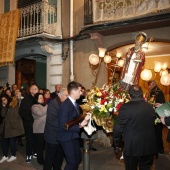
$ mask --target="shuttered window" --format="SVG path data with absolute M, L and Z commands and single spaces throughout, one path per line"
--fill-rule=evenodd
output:
M 9 12 L 10 10 L 10 0 L 4 0 L 4 12 Z

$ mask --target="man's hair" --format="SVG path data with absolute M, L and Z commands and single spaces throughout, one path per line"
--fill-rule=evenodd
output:
M 129 94 L 132 99 L 137 98 L 142 98 L 143 96 L 143 92 L 141 86 L 136 85 L 132 85 L 129 89 Z
M 14 85 L 18 86 L 16 85 L 18 84 L 12 84 L 11 88 L 12 86 L 12 89 Z
M 43 91 L 43 95 L 44 94 L 48 92 L 50 92 L 50 90 L 48 89 L 44 89 Z
M 66 88 L 62 88 L 59 93 L 60 94 L 62 94 L 66 91 L 64 90 L 68 90 Z
M 82 87 L 82 85 L 80 83 L 73 81 L 71 82 L 67 85 L 68 94 L 70 94 L 73 89 L 77 89 L 76 90 L 80 87 Z
M 151 85 L 152 84 L 156 86 L 158 84 L 154 81 L 156 80 L 150 80 L 148 83 L 148 85 Z
M 38 89 L 39 91 L 39 88 L 37 84 L 33 84 L 30 86 L 30 90 L 33 86 L 36 86 Z

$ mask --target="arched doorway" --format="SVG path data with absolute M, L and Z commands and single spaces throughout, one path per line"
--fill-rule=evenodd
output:
M 165 98 L 167 102 L 170 101 L 170 86 L 164 86 L 160 84 L 160 73 L 155 73 L 154 70 L 154 63 L 155 61 L 162 62 L 162 63 L 167 62 L 168 64 L 168 71 L 170 74 L 170 43 L 168 42 L 164 42 L 159 41 L 155 42 L 147 43 L 143 45 L 143 49 L 145 52 L 145 63 L 144 68 L 148 69 L 152 71 L 152 79 L 154 79 L 158 84 L 161 90 L 164 92 Z M 129 51 L 127 50 L 135 45 L 133 44 L 126 44 L 128 45 L 118 46 L 115 48 L 110 48 L 109 53 L 112 57 L 115 57 L 117 53 L 121 54 L 122 59 L 123 58 L 125 57 L 127 52 Z M 168 128 L 164 126 L 163 131 L 163 137 L 164 147 L 165 153 L 169 152 L 170 148 L 170 142 L 169 144 L 166 140 L 168 132 Z M 147 82 L 140 79 L 139 84 L 141 85 L 144 92 L 145 93 L 149 92 L 148 91 Z M 120 68 L 116 70 L 115 79 L 118 78 L 119 80 L 119 75 L 121 74 L 121 70 Z M 112 74 L 109 68 L 108 70 L 108 81 L 110 81 L 110 79 L 109 78 L 112 77 Z M 112 62 L 109 66 L 113 71 L 114 67 L 113 69 L 114 62 L 112 65 Z
M 160 75 L 159 73 L 155 74 L 153 70 L 155 61 L 158 61 L 163 63 L 166 62 L 168 63 L 168 70 L 170 74 L 170 43 L 168 42 L 162 42 L 158 41 L 156 42 L 148 42 L 144 44 L 142 48 L 145 53 L 145 64 L 143 68 L 148 69 L 150 69 L 152 72 L 152 79 L 153 79 L 158 83 L 160 87 L 163 91 L 165 95 L 166 101 L 169 101 L 170 99 L 169 95 L 170 91 L 170 90 L 169 86 L 164 86 L 160 84 Z M 110 49 L 108 54 L 112 56 L 112 58 L 115 58 L 117 54 L 120 54 L 120 58 L 124 58 L 129 49 L 135 45 L 133 44 L 127 44 L 125 45 L 114 48 L 107 48 Z M 114 68 L 115 60 L 112 60 L 112 63 L 109 64 L 108 75 L 108 82 L 110 82 L 112 77 L 111 69 L 112 71 Z M 146 82 L 141 79 L 140 78 L 140 82 L 139 82 L 142 87 L 144 91 L 144 93 L 147 93 L 147 82 Z M 121 68 L 116 68 L 115 75 L 114 79 L 116 80 L 114 81 L 118 80 L 121 73 Z
M 16 83 L 20 89 L 22 85 L 22 89 L 24 84 L 26 87 L 31 85 L 32 84 L 36 84 L 41 88 L 46 88 L 46 61 L 47 57 L 45 55 L 41 55 L 37 54 L 38 55 L 33 55 L 21 56 L 17 58 L 16 59 L 15 63 L 16 67 L 16 72 L 15 77 Z

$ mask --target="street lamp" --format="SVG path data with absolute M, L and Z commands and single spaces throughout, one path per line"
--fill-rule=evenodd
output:
M 154 72 L 157 73 L 160 73 L 160 83 L 165 86 L 166 86 L 170 85 L 170 74 L 168 74 L 168 70 L 166 70 L 166 69 L 168 65 L 168 63 L 164 62 L 166 63 L 160 63 L 162 62 L 155 61 Z M 140 75 L 142 80 L 147 81 L 148 81 L 152 78 L 152 74 L 151 70 L 144 69 L 141 73 L 141 75 Z M 156 76 L 156 75 L 155 73 L 155 78 Z

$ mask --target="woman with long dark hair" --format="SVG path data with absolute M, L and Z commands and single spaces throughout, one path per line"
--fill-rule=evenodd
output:
M 34 133 L 37 146 L 37 162 L 40 164 L 44 164 L 44 158 L 43 154 L 45 142 L 44 139 L 44 131 L 46 120 L 47 109 L 47 105 L 45 104 L 44 103 L 44 99 L 42 94 L 40 93 L 36 93 L 34 96 L 36 102 L 32 107 L 32 114 L 34 119 L 33 128 L 33 133 Z
M 4 119 L 4 121 L 2 125 L 2 130 L 3 128 L 2 135 L 2 146 L 3 156 L 1 160 L 0 159 L 0 163 L 3 163 L 4 161 L 11 162 L 17 159 L 16 156 L 16 149 L 17 151 L 16 144 L 16 140 L 17 136 L 23 135 L 24 134 L 24 130 L 21 117 L 20 117 L 19 113 L 19 109 L 18 98 L 14 96 L 9 104 L 9 108 L 8 106 L 7 109 L 6 115 Z M 8 152 L 10 146 L 11 152 L 11 156 L 8 160 Z M 0 99 L 3 100 L 3 98 Z

